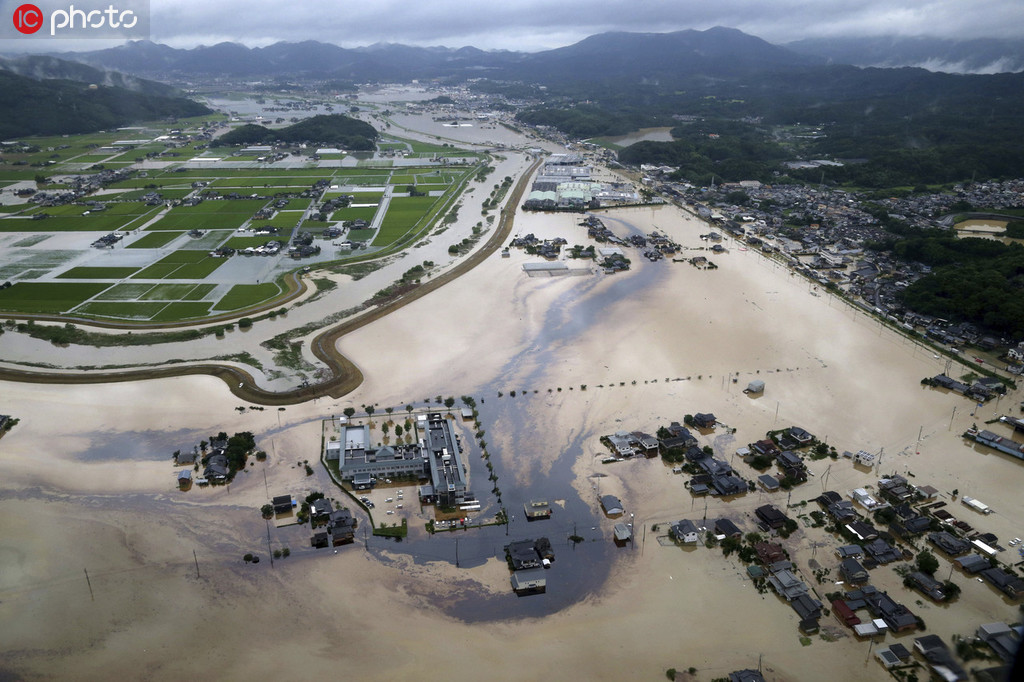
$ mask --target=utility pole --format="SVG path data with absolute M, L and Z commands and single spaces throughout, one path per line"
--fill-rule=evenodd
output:
M 920 454 L 920 444 L 923 432 L 923 425 L 922 425 L 919 430 L 919 435 L 917 441 L 917 445 L 916 454 Z
M 956 412 L 956 406 L 954 406 L 952 412 L 950 423 L 948 430 L 951 430 L 952 425 Z
M 199 579 L 200 575 L 197 556 L 195 550 L 193 550 L 194 559 L 196 568 L 196 577 Z
M 273 553 L 271 547 L 271 541 L 269 525 L 269 518 L 266 522 L 267 537 L 268 553 L 270 558 L 272 569 L 274 565 L 274 560 Z
M 457 536 L 455 542 L 456 563 L 456 567 L 459 568 L 460 566 L 459 562 L 458 545 L 459 539 Z
M 263 475 L 265 483 L 265 488 L 268 496 L 269 498 L 269 488 L 267 480 L 265 468 L 263 470 Z
M 91 601 L 95 601 L 94 596 L 93 590 L 91 586 L 91 582 L 88 575 L 87 569 L 83 568 L 87 582 L 88 587 L 90 593 Z

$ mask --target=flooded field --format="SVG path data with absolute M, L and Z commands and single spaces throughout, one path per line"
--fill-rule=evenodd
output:
M 524 655 L 540 669 L 604 678 L 660 679 L 668 668 L 696 668 L 703 682 L 762 662 L 770 680 L 817 680 L 824 665 L 839 682 L 890 679 L 862 642 L 825 616 L 828 635 L 801 642 L 795 615 L 783 599 L 756 591 L 737 558 L 700 546 L 683 549 L 663 541 L 667 524 L 686 518 L 701 524 L 724 516 L 752 532 L 754 509 L 763 504 L 801 504 L 829 488 L 843 494 L 895 472 L 936 488 L 953 513 L 1002 538 L 1023 535 L 1022 462 L 963 444 L 962 431 L 1020 403 L 1021 390 L 976 410 L 960 396 L 921 386 L 920 379 L 944 370 L 945 361 L 839 300 L 815 291 L 779 264 L 725 239 L 726 253 L 712 254 L 700 237 L 708 226 L 673 206 L 606 211 L 601 219 L 619 237 L 659 230 L 683 246 L 677 259 L 650 263 L 630 247 L 631 270 L 613 275 L 530 279 L 521 267 L 538 259 L 514 248 L 507 259 L 495 254 L 467 275 L 340 340 L 339 347 L 367 377 L 354 394 L 275 410 L 242 409 L 219 381 L 203 377 L 82 387 L 3 384 L 3 408 L 23 421 L 0 440 L 0 661 L 7 677 L 130 678 L 142 669 L 151 679 L 220 678 L 345 674 L 372 679 L 400 679 L 443 668 L 446 675 L 520 679 Z M 344 501 L 318 465 L 321 418 L 366 405 L 422 408 L 437 395 L 474 396 L 504 505 L 515 518 L 508 525 L 426 535 L 427 510 L 409 509 L 410 537 L 400 542 L 364 535 L 370 520 L 361 512 L 354 545 L 314 551 L 307 526 L 264 523 L 258 509 L 276 494 L 301 498 L 317 489 Z M 695 412 L 713 412 L 723 424 L 698 438 L 749 479 L 756 473 L 733 456 L 737 447 L 761 439 L 768 430 L 798 424 L 841 450 L 879 452 L 881 463 L 870 471 L 843 458 L 808 462 L 812 477 L 791 494 L 754 492 L 729 500 L 693 497 L 660 458 L 601 463 L 609 454 L 599 437 L 622 429 L 650 432 Z M 964 592 L 953 606 L 918 603 L 891 566 L 872 569 L 871 582 L 913 605 L 934 635 L 968 634 L 981 623 L 1016 618 L 1019 610 L 991 588 L 959 573 L 942 557 L 940 575 L 951 574 Z M 252 431 L 269 458 L 246 469 L 228 486 L 177 491 L 167 451 L 219 431 Z M 548 536 L 556 554 L 545 595 L 513 596 L 501 549 L 509 540 Z M 784 545 L 808 582 L 814 565 L 835 569 L 835 537 L 804 524 Z M 516 231 L 587 244 L 580 214 L 518 214 Z M 496 502 L 478 451 L 463 432 L 471 484 L 491 514 Z M 997 513 L 975 518 L 950 497 L 952 489 L 985 500 Z M 541 496 L 554 505 L 550 520 L 525 522 L 521 505 Z M 633 521 L 636 542 L 620 548 L 610 540 L 614 523 Z M 616 494 L 627 509 L 619 519 L 607 518 L 597 502 L 600 494 Z M 765 381 L 765 395 L 751 398 L 741 390 L 753 378 Z M 718 268 L 704 271 L 684 261 L 695 256 L 709 257 Z M 255 627 L 285 615 L 294 628 Z M 912 635 L 889 635 L 881 642 L 912 644 Z M 293 553 L 270 564 L 271 550 L 284 547 Z M 216 654 L 196 648 L 198 641 L 217 641 Z M 833 589 L 831 578 L 813 585 L 820 594 Z M 262 556 L 257 565 L 242 562 L 245 552 Z
M 629 134 L 618 136 L 612 136 L 601 138 L 606 141 L 619 146 L 624 147 L 643 141 L 667 142 L 671 142 L 673 138 L 670 132 L 672 127 L 655 127 L 653 128 L 643 128 Z

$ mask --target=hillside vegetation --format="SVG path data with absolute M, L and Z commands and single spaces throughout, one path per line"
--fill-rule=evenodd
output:
M 247 124 L 225 134 L 218 139 L 218 144 L 231 145 L 265 144 L 276 142 L 311 142 L 335 144 L 350 150 L 365 151 L 374 150 L 378 131 L 369 124 L 341 114 L 315 116 L 280 129 L 271 129 L 259 125 Z
M 88 133 L 141 121 L 198 116 L 211 113 L 210 108 L 183 97 L 170 97 L 138 93 L 117 87 L 97 86 L 93 88 L 86 84 L 65 80 L 36 80 L 0 70 L 0 139 L 9 139 L 22 136 Z

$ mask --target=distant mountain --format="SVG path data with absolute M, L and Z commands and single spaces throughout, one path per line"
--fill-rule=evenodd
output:
M 934 71 L 953 73 L 988 74 L 1024 71 L 1024 40 L 979 39 L 967 40 L 891 36 L 867 38 L 814 38 L 788 43 L 784 47 L 796 53 L 821 58 L 835 63 L 866 67 L 889 67 L 912 66 Z
M 373 150 L 379 132 L 368 123 L 339 114 L 313 116 L 281 129 L 270 129 L 259 125 L 247 124 L 225 134 L 218 139 L 218 143 L 223 145 L 268 143 L 276 141 L 297 142 L 310 142 L 336 144 L 351 150 Z
M 0 70 L 7 71 L 36 80 L 59 79 L 120 88 L 140 93 L 168 97 L 177 96 L 181 94 L 178 90 L 166 84 L 116 72 L 99 69 L 79 62 L 66 60 L 44 55 L 27 55 L 11 58 L 0 57 Z
M 0 71 L 0 139 L 9 139 L 22 136 L 84 133 L 126 125 L 130 123 L 172 117 L 186 117 L 202 115 L 212 111 L 206 107 L 183 97 L 169 97 L 139 93 L 121 88 L 63 80 L 38 80 L 7 71 Z
M 626 79 L 642 79 L 649 82 L 678 80 L 682 77 L 699 74 L 711 77 L 725 77 L 754 72 L 813 65 L 823 63 L 821 59 L 795 53 L 734 29 L 716 27 L 703 31 L 689 30 L 667 33 L 636 33 L 616 32 L 594 35 L 570 46 L 523 56 L 519 63 L 508 68 L 506 72 L 519 78 L 538 82 L 611 81 Z
M 65 53 L 60 56 L 103 68 L 156 77 L 178 79 L 198 76 L 259 77 L 315 77 L 367 81 L 407 81 L 411 79 L 458 75 L 499 66 L 518 59 L 518 53 L 481 51 L 475 48 L 425 48 L 391 44 L 381 44 L 352 49 L 315 41 L 295 43 L 281 42 L 262 48 L 250 48 L 236 43 L 225 43 L 188 49 L 176 49 L 146 41 L 135 41 L 115 48 L 83 53 Z
M 603 33 L 566 47 L 536 53 L 490 52 L 473 48 L 413 47 L 391 43 L 350 49 L 320 42 L 278 43 L 262 48 L 250 48 L 230 42 L 182 51 L 142 40 L 107 50 L 60 55 L 101 68 L 174 78 L 219 75 L 239 77 L 309 76 L 367 81 L 405 81 L 416 78 L 488 76 L 496 78 L 544 83 L 631 79 L 664 80 L 695 73 L 728 76 L 755 71 L 823 63 L 822 59 L 799 54 L 733 29 L 717 27 L 703 31 L 688 30 L 669 33 Z

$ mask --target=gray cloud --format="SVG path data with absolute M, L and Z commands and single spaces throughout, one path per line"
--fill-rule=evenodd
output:
M 186 46 L 226 39 L 253 44 L 311 39 L 351 46 L 385 42 L 456 47 L 472 45 L 486 49 L 537 50 L 565 45 L 591 34 L 614 30 L 641 31 L 669 31 L 689 28 L 704 29 L 717 25 L 733 27 L 776 43 L 816 36 L 921 35 L 944 37 L 1019 37 L 1024 21 L 1024 4 L 1017 0 L 975 0 L 968 5 L 950 0 L 770 0 L 718 0 L 714 2 L 687 0 L 507 0 L 497 3 L 462 0 L 433 0 L 426 2 L 391 0 L 316 2 L 307 0 L 285 3 L 246 0 L 153 0 L 153 38 Z

